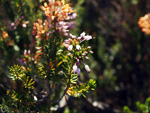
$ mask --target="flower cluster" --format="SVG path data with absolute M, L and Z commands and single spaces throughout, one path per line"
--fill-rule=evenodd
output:
M 2 34 L 2 38 L 5 39 L 10 36 L 8 34 L 6 31 L 3 31 Z
M 19 18 L 13 22 L 12 21 L 11 25 L 15 31 L 16 28 L 17 30 L 17 26 L 20 25 L 25 28 L 26 28 L 29 23 L 29 21 L 23 21 L 24 17 L 23 15 L 21 18 Z
M 149 13 L 144 16 L 142 18 L 141 16 L 138 22 L 139 26 L 143 29 L 141 30 L 147 34 L 150 34 L 150 14 Z
M 48 39 L 48 38 L 50 35 L 58 30 L 61 35 L 67 36 L 70 28 L 71 29 L 73 28 L 75 23 L 72 20 L 76 18 L 77 14 L 73 12 L 73 11 L 69 4 L 65 4 L 65 1 L 64 0 L 58 1 L 53 0 L 49 0 L 49 4 L 48 5 L 45 1 L 44 6 L 41 6 L 41 9 L 45 11 L 45 16 L 46 14 L 47 18 L 48 19 L 44 20 L 44 24 L 41 19 L 38 19 L 38 21 L 34 22 L 33 28 L 33 32 L 31 33 L 35 36 L 36 34 L 36 38 L 38 38 L 42 39 L 43 35 L 47 38 L 44 39 Z
M 75 35 L 70 34 L 70 38 L 64 41 L 64 46 L 68 49 L 69 53 L 66 55 L 71 56 L 73 55 L 74 56 L 76 60 L 75 59 L 75 63 L 73 67 L 73 72 L 78 74 L 79 76 L 80 74 L 80 70 L 79 65 L 80 67 L 80 63 L 81 61 L 84 65 L 87 72 L 90 72 L 90 69 L 88 65 L 86 65 L 84 59 L 88 60 L 90 58 L 86 55 L 88 55 L 88 53 L 93 53 L 93 51 L 91 51 L 91 47 L 89 45 L 88 47 L 80 46 L 81 43 L 86 40 L 88 41 L 88 40 L 92 39 L 92 36 L 88 35 L 87 34 L 86 36 L 84 31 L 83 33 L 81 33 L 79 37 L 73 36 Z
M 36 64 L 38 63 L 40 58 L 41 58 L 41 54 L 43 54 L 41 51 L 40 47 L 35 48 L 37 49 L 37 51 L 34 56 L 32 53 L 32 56 L 30 50 L 24 50 L 24 58 L 20 60 L 21 65 L 22 64 L 25 64 L 26 65 L 28 61 L 30 61 L 28 62 L 34 61 L 35 65 Z
M 66 36 L 68 36 L 69 29 L 73 29 L 75 24 L 75 22 L 73 21 L 59 21 L 57 27 L 58 25 L 58 28 L 60 32 L 61 33 L 62 33 Z M 70 20 L 72 20 L 76 18 L 77 14 L 75 13 L 73 13 L 69 15 L 68 18 Z
M 59 21 L 66 20 L 67 19 L 69 14 L 73 12 L 69 4 L 65 4 L 65 1 L 64 0 L 58 1 L 53 0 L 49 0 L 49 4 L 48 5 L 45 1 L 44 6 L 41 6 L 41 9 L 45 11 L 45 15 L 48 16 L 51 21 L 55 20 L 56 18 L 58 22 Z
M 51 24 L 46 20 L 45 19 L 44 24 L 41 19 L 38 19 L 35 23 L 34 21 L 33 27 L 33 31 L 32 32 L 33 36 L 36 36 L 36 39 L 43 39 L 41 38 L 46 37 L 47 40 L 48 38 L 48 37 L 50 33 L 50 31 L 48 34 L 49 29 L 51 28 Z
M 35 36 L 36 42 L 35 40 L 36 46 L 36 53 L 35 57 L 39 58 L 41 54 L 42 54 L 41 49 L 44 45 L 41 45 L 39 42 L 43 41 L 47 42 L 47 40 L 51 37 L 53 37 L 55 32 L 59 33 L 60 36 L 68 36 L 70 29 L 72 29 L 74 26 L 75 22 L 72 20 L 76 18 L 77 14 L 73 12 L 73 11 L 69 4 L 65 4 L 65 1 L 63 0 L 60 1 L 50 0 L 48 5 L 45 1 L 44 6 L 41 6 L 41 9 L 44 10 L 47 17 L 43 22 L 41 19 L 39 19 L 33 23 L 33 29 L 32 34 L 34 38 Z M 33 45 L 35 45 L 34 43 Z
M 2 37 L 0 37 L 0 41 L 1 39 L 4 43 L 5 42 L 6 45 L 8 46 L 12 46 L 14 42 L 14 41 L 10 39 L 8 33 L 6 31 L 2 31 Z

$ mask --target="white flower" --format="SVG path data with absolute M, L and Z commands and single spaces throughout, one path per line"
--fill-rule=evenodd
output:
M 66 24 L 65 23 L 64 21 L 60 21 L 59 24 L 60 25 L 62 26 Z
M 83 32 L 79 35 L 82 37 L 86 36 L 85 35 L 85 32 Z
M 76 39 L 81 40 L 82 37 L 79 37 Z
M 72 19 L 75 19 L 77 17 L 77 13 L 73 13 L 72 15 Z
M 26 24 L 22 24 L 22 27 L 26 28 L 28 26 Z
M 91 46 L 86 47 L 89 49 L 91 49 Z
M 73 45 L 69 45 L 68 49 L 70 52 L 73 48 Z
M 63 26 L 63 29 L 68 29 L 68 26 Z
M 75 64 L 73 67 L 73 72 L 76 73 L 78 69 L 77 65 Z
M 80 45 L 76 45 L 76 49 L 79 50 L 81 50 L 81 46 Z
M 37 101 L 38 100 L 36 96 L 33 96 L 34 100 Z
M 88 65 L 85 65 L 85 68 L 87 72 L 90 72 L 90 69 Z
M 88 35 L 86 36 L 84 36 L 85 41 L 86 40 L 88 40 L 92 39 L 92 36 Z

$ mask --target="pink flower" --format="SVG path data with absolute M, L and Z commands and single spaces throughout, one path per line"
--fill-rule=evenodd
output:
M 87 72 L 90 72 L 90 69 L 88 65 L 85 65 L 85 68 Z
M 90 51 L 91 54 L 93 54 L 93 51 Z
M 12 21 L 11 26 L 15 26 L 15 22 L 14 24 Z

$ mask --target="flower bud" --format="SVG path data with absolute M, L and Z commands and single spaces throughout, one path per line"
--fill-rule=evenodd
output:
M 85 59 L 89 60 L 88 59 L 90 58 L 86 56 L 85 55 Z
M 22 24 L 22 27 L 26 28 L 28 26 L 26 24 Z
M 91 51 L 89 52 L 92 54 L 95 52 Z
M 73 66 L 73 71 L 74 73 L 77 72 L 78 68 L 76 64 Z
M 76 59 L 78 63 L 80 61 L 77 57 Z
M 80 68 L 77 68 L 77 74 L 80 75 Z
M 15 26 L 15 23 L 11 23 L 11 26 Z
M 86 47 L 89 49 L 91 49 L 91 46 Z
M 86 56 L 85 52 L 84 54 L 83 52 L 82 56 Z
M 24 50 L 24 55 L 28 54 L 27 53 L 27 50 Z
M 82 37 L 86 36 L 85 35 L 85 32 L 83 32 L 79 35 Z
M 82 61 L 84 65 L 85 63 L 84 59 L 83 61 Z
M 85 65 L 85 68 L 87 72 L 90 72 L 90 69 L 88 65 Z
M 69 53 L 68 52 L 67 56 L 71 56 L 73 54 Z

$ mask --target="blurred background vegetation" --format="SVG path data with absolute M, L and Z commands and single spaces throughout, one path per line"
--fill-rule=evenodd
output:
M 95 37 L 95 39 L 86 44 L 92 46 L 94 54 L 90 56 L 90 60 L 87 62 L 91 68 L 92 72 L 88 75 L 83 70 L 82 74 L 81 79 L 85 80 L 91 78 L 95 79 L 97 82 L 97 87 L 95 91 L 88 94 L 86 98 L 70 98 L 68 102 L 67 106 L 63 107 L 61 111 L 56 112 L 85 113 L 121 113 L 124 106 L 128 106 L 132 111 L 137 111 L 136 104 L 137 100 L 138 102 L 145 103 L 146 98 L 148 98 L 150 94 L 150 36 L 143 33 L 139 27 L 137 23 L 140 17 L 150 12 L 150 0 L 70 0 L 75 11 L 77 13 L 76 26 L 72 31 L 72 33 L 78 35 L 84 31 L 91 35 Z M 0 0 L 0 28 L 2 33 L 3 30 L 7 31 L 10 37 L 14 44 L 12 45 L 4 45 L 0 44 L 0 101 L 2 101 L 2 97 L 7 94 L 4 87 L 9 88 L 13 86 L 13 83 L 9 80 L 8 75 L 9 66 L 19 63 L 19 59 L 22 58 L 24 49 L 30 49 L 30 43 L 32 40 L 32 28 L 33 22 L 37 20 L 37 18 L 41 18 L 44 14 L 39 7 L 45 0 L 39 0 L 34 1 L 30 0 Z M 30 21 L 26 28 L 21 25 L 27 21 Z M 15 26 L 11 26 L 12 21 L 17 24 Z

